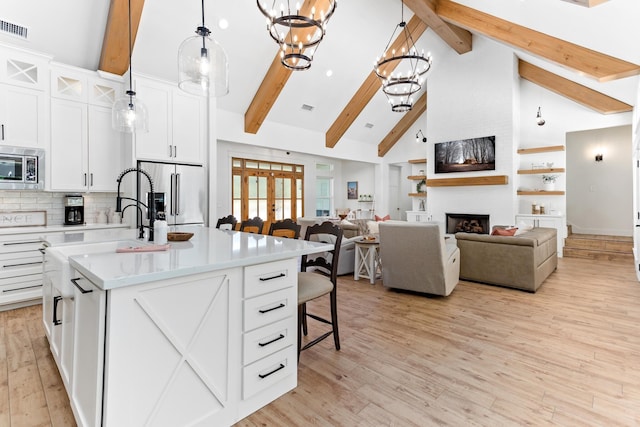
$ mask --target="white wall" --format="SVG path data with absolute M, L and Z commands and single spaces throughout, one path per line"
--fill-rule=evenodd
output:
M 427 165 L 428 178 L 446 178 L 494 175 L 509 175 L 509 184 L 490 186 L 429 187 L 427 209 L 435 221 L 445 221 L 445 213 L 489 214 L 492 225 L 513 223 L 515 215 L 513 201 L 514 193 L 512 180 L 514 168 L 515 135 L 514 128 L 514 102 L 515 94 L 514 75 L 517 71 L 515 59 L 511 51 L 488 39 L 473 37 L 474 50 L 461 56 L 452 51 L 435 66 L 428 83 L 428 90 Z M 496 136 L 496 171 L 435 174 L 433 165 L 434 143 L 462 139 L 487 136 Z
M 632 160 L 629 155 L 631 151 L 631 125 L 617 127 L 568 133 L 566 149 L 567 161 L 567 224 L 571 224 L 573 233 L 629 236 L 633 236 L 632 183 L 633 177 Z M 600 162 L 595 161 L 596 152 L 603 153 L 604 159 Z

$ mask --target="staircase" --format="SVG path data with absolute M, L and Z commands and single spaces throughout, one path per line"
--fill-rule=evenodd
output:
M 570 234 L 565 240 L 565 245 L 563 249 L 563 256 L 565 257 L 615 261 L 633 261 L 633 237 L 583 234 Z

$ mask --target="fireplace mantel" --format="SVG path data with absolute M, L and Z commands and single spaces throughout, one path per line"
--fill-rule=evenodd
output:
M 489 176 L 480 176 L 456 178 L 427 179 L 426 183 L 427 187 L 461 186 L 493 185 L 504 185 L 508 184 L 508 175 L 491 175 Z

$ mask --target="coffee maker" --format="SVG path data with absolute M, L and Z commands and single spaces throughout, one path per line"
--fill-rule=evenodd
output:
M 65 196 L 65 225 L 80 225 L 84 223 L 84 205 L 83 196 L 75 194 L 70 194 Z

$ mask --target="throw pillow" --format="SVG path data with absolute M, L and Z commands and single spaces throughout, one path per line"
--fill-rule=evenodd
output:
M 491 234 L 493 235 L 506 236 L 514 236 L 518 228 L 512 227 L 514 228 L 494 228 L 494 229 Z
M 339 223 L 342 225 L 351 225 L 351 226 L 355 225 L 355 224 L 345 219 L 344 219 Z
M 368 221 L 367 224 L 367 226 L 369 234 L 379 234 L 379 226 L 378 222 L 374 221 Z
M 389 214 L 385 215 L 387 216 L 381 217 L 377 215 L 374 215 L 375 222 L 376 221 L 386 221 L 391 219 Z

